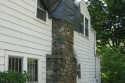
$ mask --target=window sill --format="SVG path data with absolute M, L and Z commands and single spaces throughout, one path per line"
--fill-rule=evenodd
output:
M 36 18 L 33 19 L 35 20 L 46 25 L 48 25 L 48 19 L 45 21 L 42 20 L 36 17 Z
M 88 40 L 89 40 L 89 35 L 88 37 L 82 34 L 83 33 L 78 33 L 78 34 Z

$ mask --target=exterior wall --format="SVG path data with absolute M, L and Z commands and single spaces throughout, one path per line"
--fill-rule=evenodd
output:
M 46 83 L 46 54 L 51 54 L 51 47 L 52 37 L 51 33 L 52 27 L 52 21 L 48 19 L 47 18 L 47 22 L 43 22 L 37 19 L 36 20 L 35 14 L 36 16 L 36 1 L 38 0 L 0 0 L 0 71 L 8 70 L 7 69 L 7 65 L 8 67 L 7 63 L 6 65 L 8 58 L 5 56 L 10 54 L 7 53 L 13 54 L 12 53 L 16 56 L 19 54 L 20 55 L 24 55 L 28 57 L 32 56 L 36 56 L 40 57 L 40 62 L 41 66 L 40 70 L 42 70 L 38 73 L 41 73 L 41 80 L 43 80 L 39 83 Z
M 81 33 L 75 32 L 74 33 L 74 47 L 76 55 L 78 56 L 79 64 L 81 64 L 81 78 L 77 78 L 77 83 L 100 83 L 100 81 L 98 82 L 96 82 L 96 77 L 99 81 L 100 77 L 100 70 L 99 66 L 100 68 L 99 57 L 96 62 L 96 56 L 95 58 L 96 53 L 95 51 L 96 41 L 95 43 L 96 39 L 96 34 L 95 36 L 96 32 L 91 28 L 90 24 L 91 26 L 90 19 L 91 19 L 86 5 L 84 1 L 81 1 L 80 6 L 81 12 L 84 16 L 85 17 L 89 20 L 89 36 L 88 38 Z
M 5 67 L 5 59 L 4 54 L 4 50 L 0 50 L 0 71 L 4 71 Z
M 43 22 L 39 20 L 35 17 L 36 13 L 36 1 L 38 0 L 0 0 L 0 71 L 3 71 L 8 69 L 8 56 L 10 55 L 21 56 L 25 59 L 23 60 L 26 61 L 27 57 L 31 57 L 40 59 L 39 62 L 39 67 L 40 65 L 39 72 L 39 73 L 41 77 L 39 80 L 42 81 L 39 83 L 46 83 L 46 54 L 51 54 L 51 50 L 52 46 L 51 47 L 52 39 L 52 21 L 48 19 L 47 18 L 47 22 Z M 94 38 L 94 34 L 93 30 L 90 30 L 90 34 L 88 39 L 83 36 L 82 34 L 75 32 L 74 33 L 74 48 L 79 58 L 79 61 L 81 64 L 82 78 L 77 80 L 78 82 L 79 83 L 94 83 L 95 77 L 95 71 L 99 71 L 100 70 L 95 70 L 95 66 L 94 45 L 95 41 Z M 87 11 L 84 6 L 85 3 L 82 2 L 81 9 L 82 13 L 84 14 L 90 19 L 89 15 L 88 15 Z M 27 69 L 25 64 L 24 69 Z M 96 74 L 97 75 L 99 72 Z
M 89 39 L 84 37 L 82 34 L 75 32 L 74 39 L 74 47 L 77 57 L 78 55 L 79 62 L 81 65 L 81 78 L 79 79 L 78 77 L 77 82 L 78 83 L 94 83 L 95 79 L 95 70 L 96 72 L 95 67 L 95 56 L 94 52 L 95 52 L 94 48 L 95 48 L 94 44 L 95 42 L 94 38 L 94 34 L 92 30 L 90 30 Z
M 101 72 L 100 59 L 99 57 L 96 57 L 96 77 L 97 81 L 96 79 L 97 83 L 101 83 L 101 75 L 100 77 Z

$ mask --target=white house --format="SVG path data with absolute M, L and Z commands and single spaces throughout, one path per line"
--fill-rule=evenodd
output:
M 85 30 L 81 31 L 81 33 L 74 32 L 74 47 L 79 60 L 79 62 L 81 66 L 81 76 L 82 77 L 78 78 L 77 82 L 80 83 L 101 83 L 100 78 L 100 61 L 99 57 L 96 57 L 96 31 L 95 33 L 94 29 L 91 28 L 91 24 L 90 20 L 91 20 L 86 4 L 84 1 L 81 1 L 80 4 L 80 9 L 83 16 L 83 23 L 84 21 L 83 29 Z
M 36 77 L 28 80 L 29 81 L 33 83 L 46 83 L 46 54 L 51 54 L 52 52 L 52 19 L 48 19 L 48 13 L 42 9 L 41 10 L 42 6 L 37 3 L 40 0 L 0 0 L 0 71 L 5 71 L 13 69 L 14 70 L 19 72 L 26 71 L 32 76 L 33 75 Z M 96 32 L 91 28 L 90 21 L 90 16 L 88 12 L 87 7 L 84 1 L 81 1 L 80 4 L 81 13 L 83 14 L 83 23 L 84 21 L 82 32 L 80 33 L 74 31 L 74 46 L 75 52 L 78 57 L 79 63 L 79 71 L 81 74 L 77 79 L 77 83 L 101 83 L 100 80 L 100 63 L 99 58 L 96 57 L 96 51 L 95 53 L 96 47 Z M 39 15 L 42 11 L 43 15 Z

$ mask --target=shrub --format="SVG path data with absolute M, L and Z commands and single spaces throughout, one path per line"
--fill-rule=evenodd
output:
M 0 72 L 0 83 L 25 83 L 27 78 L 27 75 L 25 71 L 23 74 L 13 71 L 7 71 L 5 72 Z

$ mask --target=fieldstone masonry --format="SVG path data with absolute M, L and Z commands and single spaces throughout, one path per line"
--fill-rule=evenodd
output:
M 77 68 L 76 60 L 73 53 L 74 53 L 73 50 L 74 50 L 73 45 L 74 33 L 72 24 L 71 24 L 68 22 L 62 20 L 54 19 L 53 18 L 52 34 L 53 39 L 52 46 L 53 46 L 52 49 L 52 55 L 47 55 L 47 83 L 76 83 L 76 66 Z

